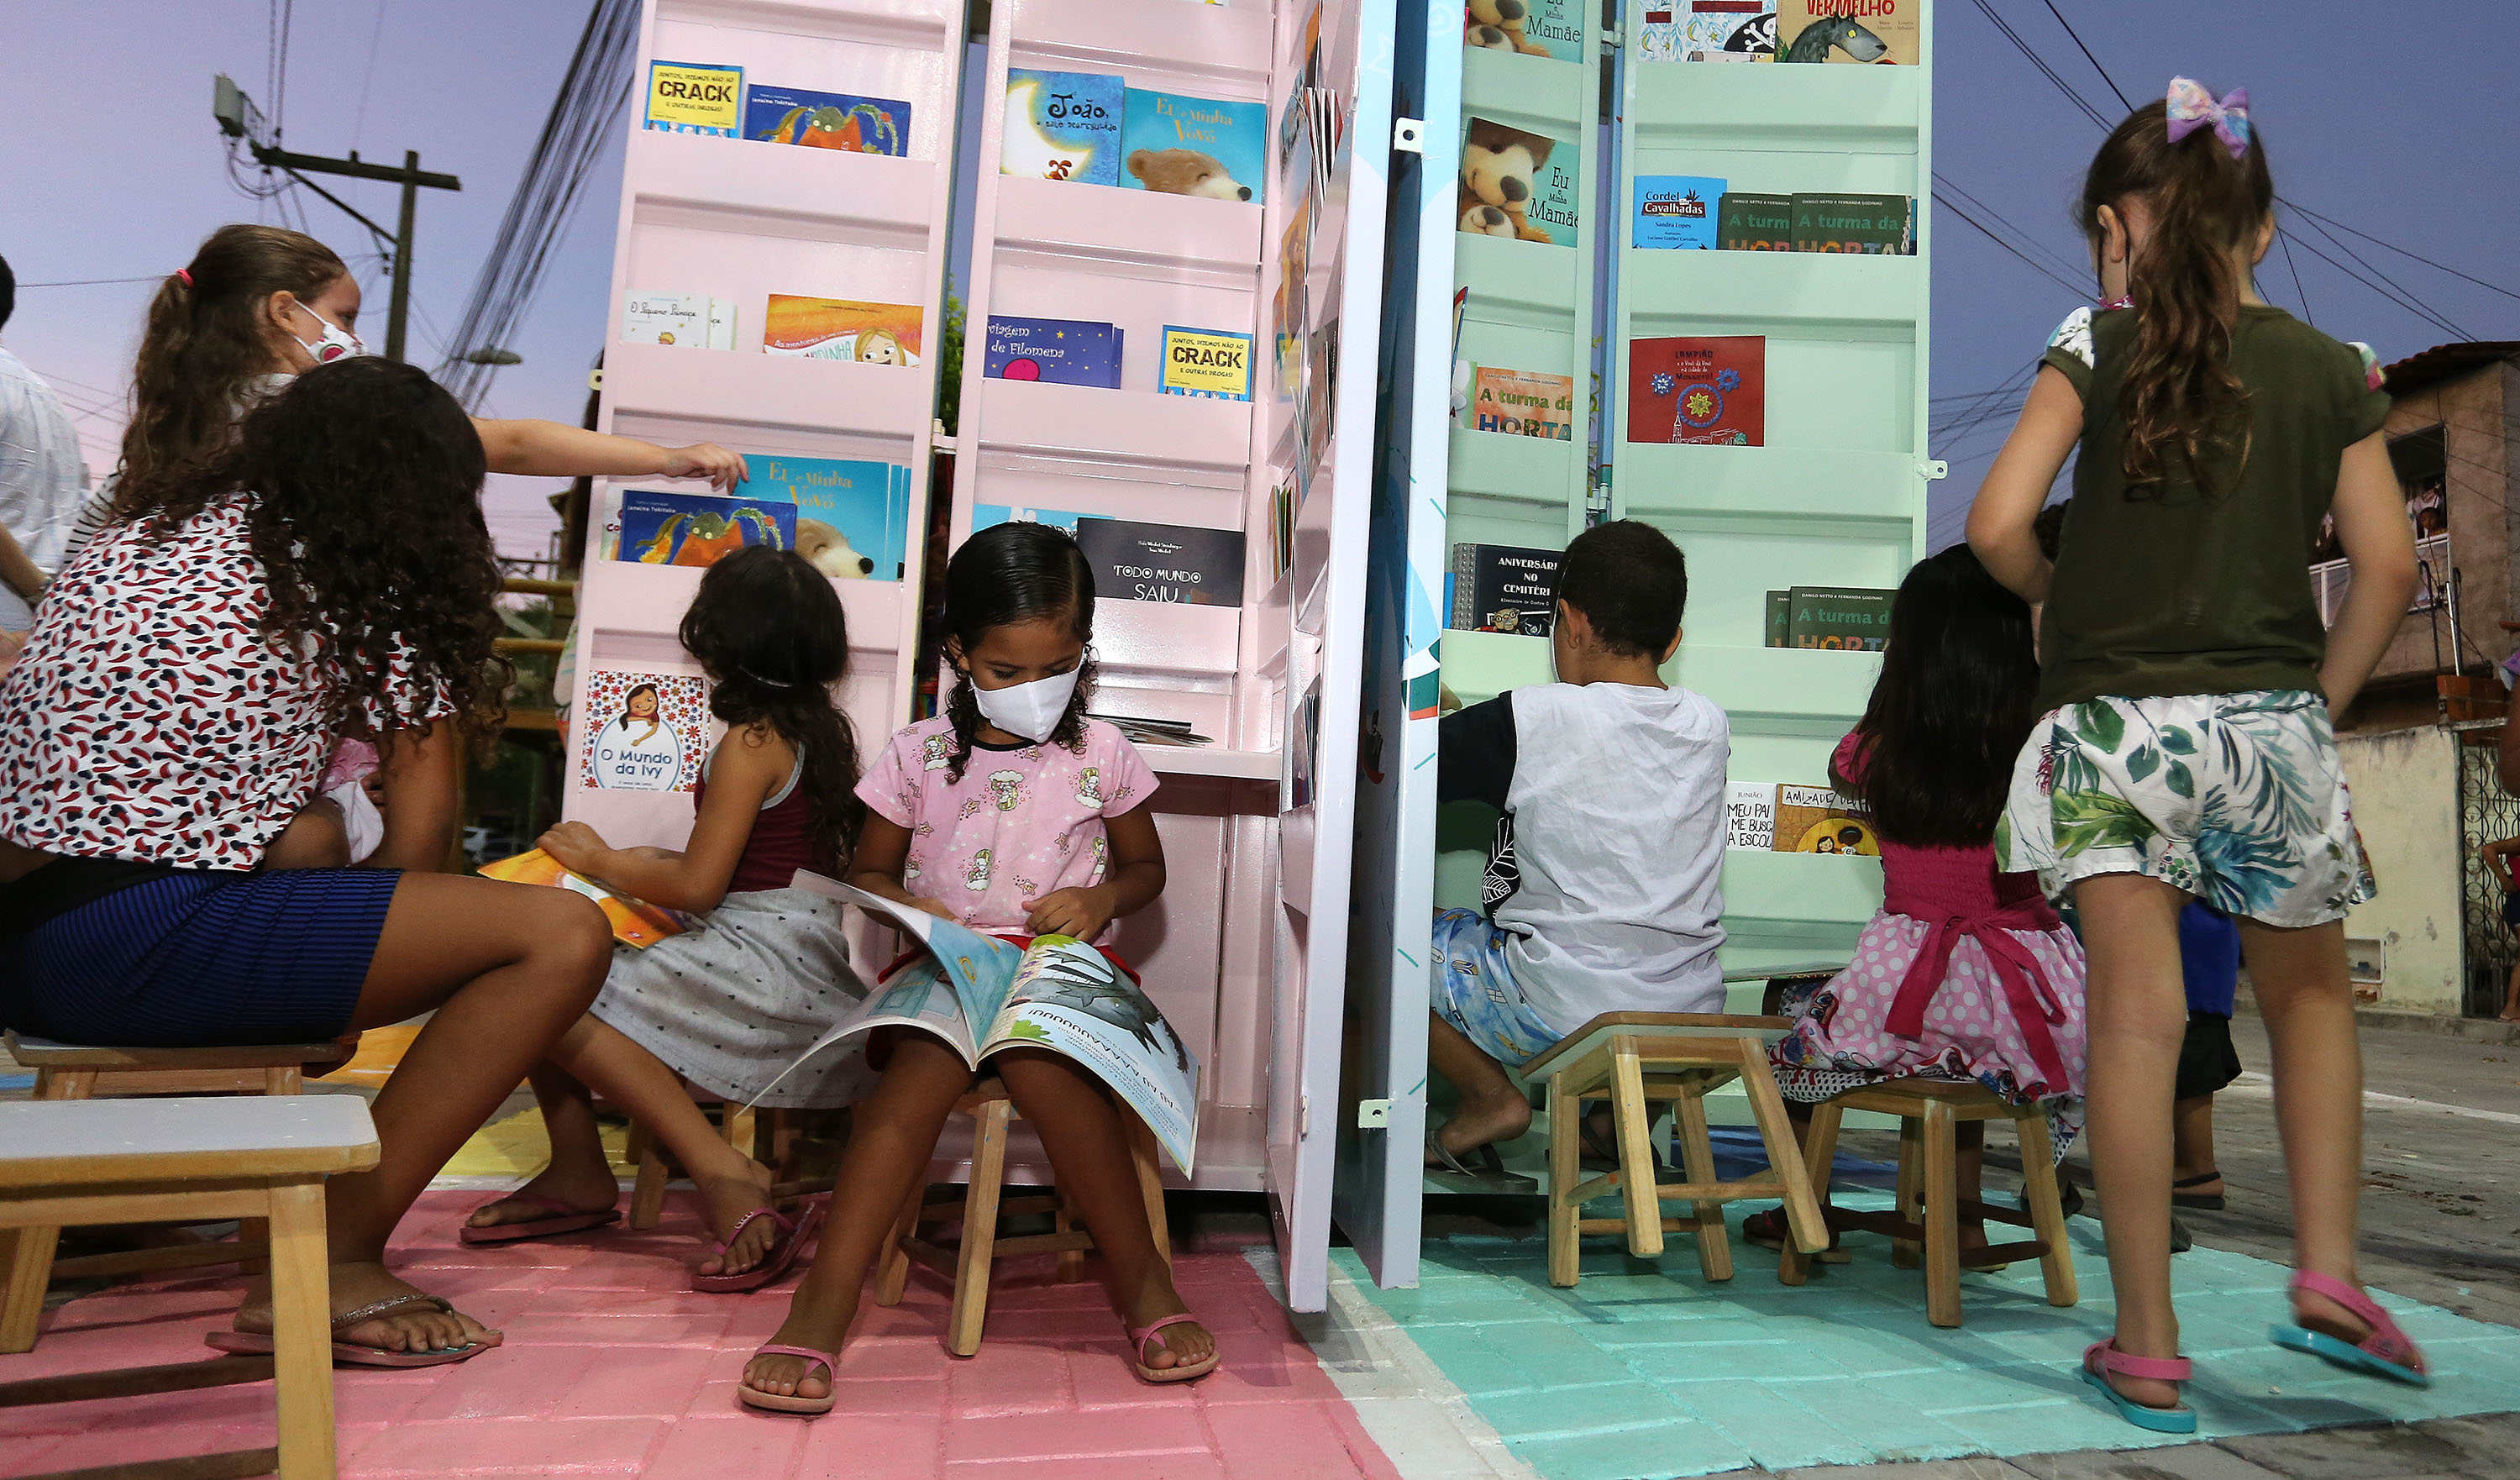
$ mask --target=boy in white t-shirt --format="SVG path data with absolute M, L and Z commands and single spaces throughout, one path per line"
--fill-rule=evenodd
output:
M 1665 685 L 1656 670 L 1677 651 L 1688 583 L 1682 551 L 1652 526 L 1626 519 L 1588 529 L 1568 545 L 1559 567 L 1551 643 L 1557 683 L 1515 690 L 1441 720 L 1438 799 L 1485 801 L 1505 813 L 1481 888 L 1485 911 L 1438 910 L 1434 924 L 1429 1064 L 1461 1093 L 1454 1117 L 1428 1133 L 1428 1165 L 1469 1173 L 1462 1157 L 1476 1151 L 1489 1173 L 1503 1171 L 1492 1144 L 1523 1135 L 1532 1111 L 1504 1069 L 1540 1054 L 1598 1014 L 1614 1010 L 1720 1012 L 1724 1003 L 1720 878 L 1729 737 L 1726 713 L 1703 695 Z

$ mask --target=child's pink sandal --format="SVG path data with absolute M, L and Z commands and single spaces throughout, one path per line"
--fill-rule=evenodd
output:
M 801 1357 L 823 1368 L 829 1375 L 830 1391 L 820 1398 L 767 1393 L 740 1382 L 737 1396 L 743 1405 L 762 1411 L 812 1416 L 828 1413 L 834 1406 L 836 1394 L 836 1354 L 797 1346 L 772 1343 L 758 1348 L 754 1356 L 774 1355 Z M 809 1376 L 813 1368 L 809 1366 L 805 1374 Z
M 753 1220 L 767 1217 L 780 1227 L 783 1234 L 754 1269 L 735 1274 L 706 1275 L 696 1272 L 690 1278 L 690 1288 L 700 1293 L 742 1293 L 759 1288 L 784 1277 L 790 1270 L 820 1226 L 827 1204 L 825 1199 L 817 1198 L 805 1204 L 794 1221 L 766 1207 L 743 1214 L 726 1239 L 715 1243 L 713 1253 L 721 1257 Z
M 2165 1410 L 2132 1401 L 2107 1380 L 2109 1372 L 2152 1380 L 2186 1382 L 2192 1375 L 2192 1364 L 2185 1358 L 2163 1359 L 2138 1357 L 2117 1351 L 2112 1338 L 2092 1344 L 2084 1353 L 2081 1377 L 2098 1390 L 2127 1421 L 2151 1431 L 2178 1434 L 2196 1432 L 2198 1422 L 2194 1411 L 2183 1404 Z
M 2277 1345 L 2315 1355 L 2334 1366 L 2423 1387 L 2432 1381 L 2419 1351 L 2385 1311 L 2361 1290 L 2341 1280 L 2311 1271 L 2296 1271 L 2291 1281 L 2291 1290 L 2321 1295 L 2367 1323 L 2370 1332 L 2358 1344 L 2297 1324 L 2276 1323 L 2270 1328 L 2270 1336 Z
M 1132 1360 L 1137 1376 L 1144 1381 L 1156 1384 L 1185 1382 L 1205 1376 L 1219 1365 L 1222 1351 L 1212 1351 L 1205 1359 L 1161 1369 L 1151 1368 L 1147 1361 L 1147 1342 L 1163 1330 L 1176 1325 L 1196 1323 L 1196 1317 L 1187 1312 L 1160 1319 L 1143 1327 L 1129 1327 L 1124 1324 L 1132 1343 Z

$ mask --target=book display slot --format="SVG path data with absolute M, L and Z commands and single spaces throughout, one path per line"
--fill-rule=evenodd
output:
M 694 817 L 690 785 L 721 727 L 706 716 L 705 684 L 676 634 L 707 563 L 730 550 L 767 542 L 801 551 L 835 581 L 849 624 L 849 675 L 839 695 L 866 752 L 907 720 L 912 696 L 943 278 L 965 33 L 961 0 L 792 0 L 773 6 L 714 0 L 649 0 L 631 104 L 598 427 L 668 445 L 713 440 L 746 456 L 751 478 L 723 496 L 699 480 L 623 477 L 597 480 L 583 566 L 566 817 L 591 824 L 615 845 L 682 846 Z
M 1203 1067 L 1196 1186 L 1269 1189 L 1297 1308 L 1318 1308 L 1323 1296 L 1344 961 L 1376 318 L 1382 272 L 1380 161 L 1356 142 L 1389 138 L 1388 73 L 1364 67 L 1362 0 L 1211 5 L 1183 0 L 1000 0 L 992 9 L 972 233 L 968 324 L 987 343 L 963 380 L 951 540 L 1011 517 L 1071 528 L 1097 571 L 1095 713 L 1122 722 L 1163 783 L 1150 802 L 1166 850 L 1168 884 L 1157 904 L 1122 922 L 1115 943 Z

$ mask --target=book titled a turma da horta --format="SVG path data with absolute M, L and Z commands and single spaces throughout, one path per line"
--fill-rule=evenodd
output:
M 1242 600 L 1245 538 L 1240 531 L 1131 521 L 1113 518 L 1088 517 L 1077 520 L 1075 539 L 1094 568 L 1097 598 L 1192 605 L 1239 605 Z

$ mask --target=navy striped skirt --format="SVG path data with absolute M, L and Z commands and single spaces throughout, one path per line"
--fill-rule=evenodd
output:
M 176 873 L 158 875 L 82 903 L 0 942 L 0 1022 L 13 1029 L 66 1042 L 135 1047 L 202 1047 L 324 1042 L 347 1032 L 400 875 L 399 871 L 340 869 L 260 873 Z

